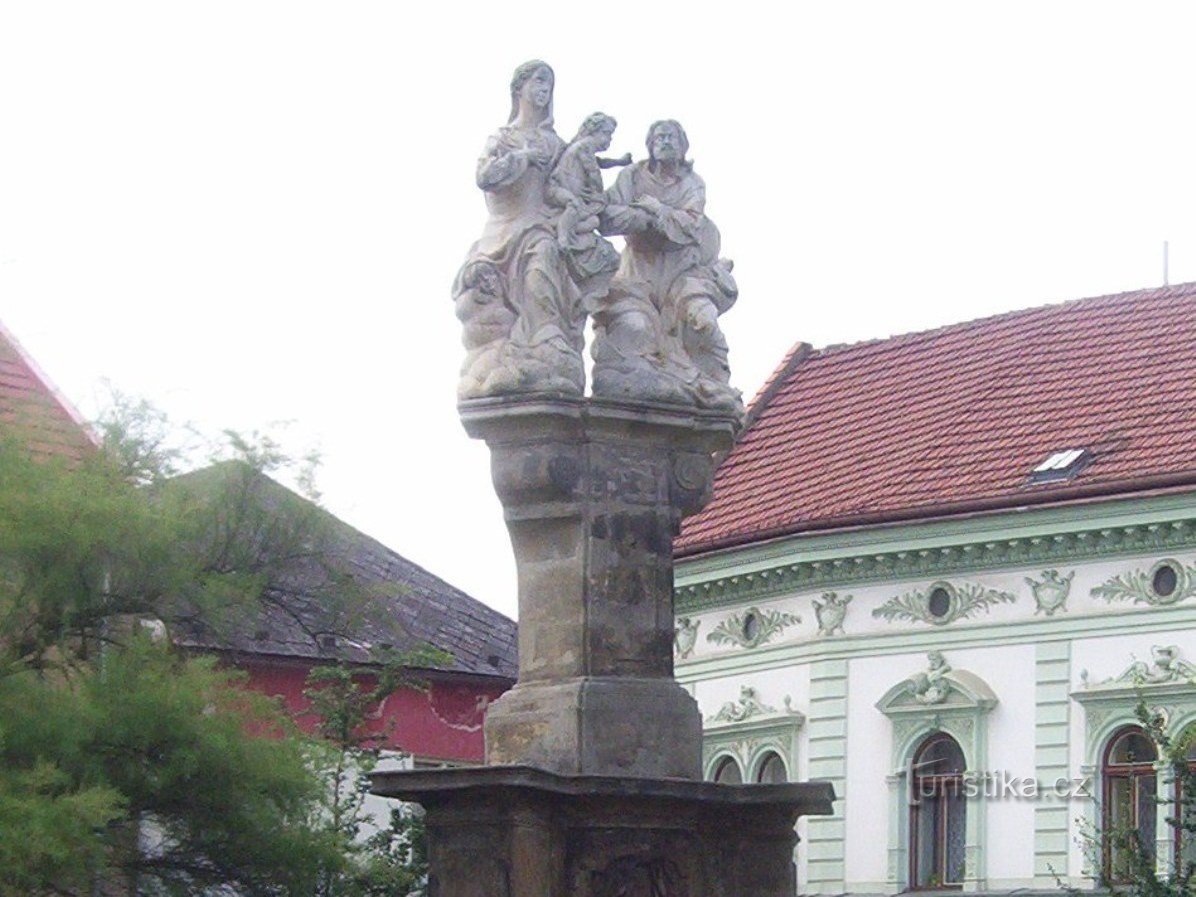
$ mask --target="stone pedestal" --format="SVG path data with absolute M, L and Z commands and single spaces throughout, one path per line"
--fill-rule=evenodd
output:
M 375 774 L 375 793 L 421 802 L 426 810 L 430 862 L 429 897 L 792 897 L 795 891 L 792 854 L 796 838 L 793 825 L 800 815 L 830 813 L 833 794 L 829 784 L 727 786 L 701 782 L 589 776 L 559 776 L 524 767 L 485 768 Z
M 524 398 L 470 400 L 459 407 L 467 431 L 490 447 L 494 485 L 503 507 L 518 567 L 520 668 L 517 685 L 487 710 L 485 768 L 374 774 L 374 793 L 418 802 L 426 808 L 430 865 L 428 897 L 793 897 L 795 824 L 800 815 L 830 813 L 833 794 L 828 784 L 723 785 L 701 782 L 701 719 L 695 700 L 673 680 L 672 540 L 682 519 L 708 501 L 716 453 L 730 449 L 737 422 L 732 415 L 596 399 Z
M 736 422 L 733 416 L 594 400 L 490 400 L 462 404 L 462 420 L 470 435 L 485 440 L 491 450 L 493 482 L 504 509 L 519 572 L 519 683 L 489 709 L 486 720 L 486 763 L 528 765 L 559 773 L 700 778 L 701 717 L 694 701 L 673 679 L 672 541 L 682 517 L 699 509 L 709 496 L 715 452 L 730 449 Z

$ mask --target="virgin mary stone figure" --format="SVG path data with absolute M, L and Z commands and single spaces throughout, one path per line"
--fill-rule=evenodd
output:
M 585 384 L 583 353 L 585 313 L 575 284 L 570 279 L 556 233 L 556 211 L 545 200 L 547 181 L 565 146 L 553 128 L 554 71 L 538 59 L 517 68 L 510 83 L 511 111 L 508 123 L 489 139 L 477 169 L 477 185 L 484 191 L 489 217 L 481 237 L 473 246 L 454 283 L 453 295 L 458 317 L 462 320 L 467 354 L 458 388 L 459 399 L 522 393 L 582 394 Z

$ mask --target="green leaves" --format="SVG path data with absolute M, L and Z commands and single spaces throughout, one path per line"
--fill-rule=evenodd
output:
M 271 701 L 244 688 L 242 675 L 179 652 L 171 639 L 201 632 L 216 644 L 224 633 L 241 634 L 264 612 L 284 604 L 278 585 L 297 568 L 322 570 L 330 544 L 327 514 L 264 477 L 263 470 L 286 462 L 276 443 L 231 437 L 225 442 L 232 459 L 194 474 L 171 478 L 183 454 L 171 448 L 165 422 L 143 406 L 131 406 L 103 424 L 109 449 L 72 462 L 30 456 L 27 445 L 0 439 L 0 870 L 0 895 L 88 894 L 100 887 L 185 895 L 224 885 L 243 896 L 317 895 L 330 872 L 351 867 L 345 840 L 329 832 L 325 781 L 312 765 L 313 747 Z M 358 595 L 332 572 L 315 578 L 304 600 L 353 613 Z

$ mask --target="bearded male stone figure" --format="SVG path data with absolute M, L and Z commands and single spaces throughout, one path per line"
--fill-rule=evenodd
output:
M 664 119 L 651 125 L 646 142 L 650 157 L 625 169 L 607 195 L 607 206 L 601 217 L 601 233 L 625 235 L 626 245 L 608 296 L 591 308 L 595 328 L 593 390 L 595 396 L 665 402 L 736 413 L 743 412 L 739 392 L 730 387 L 726 343 L 716 321 L 738 298 L 730 261 L 718 257 L 721 236 L 705 213 L 705 185 L 686 158 L 689 142 L 679 122 Z

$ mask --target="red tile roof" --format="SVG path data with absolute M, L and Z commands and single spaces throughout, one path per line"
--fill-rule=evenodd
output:
M 0 322 L 0 436 L 14 435 L 26 442 L 33 453 L 78 459 L 96 447 L 95 437 L 76 410 L 54 387 L 9 331 Z
M 914 334 L 806 352 L 796 346 L 749 408 L 749 425 L 717 472 L 712 503 L 685 525 L 675 547 L 679 556 L 799 532 L 1173 488 L 1196 487 L 1196 282 L 1044 306 Z M 1080 448 L 1090 449 L 1094 460 L 1071 480 L 1030 484 L 1029 473 L 1054 452 Z

